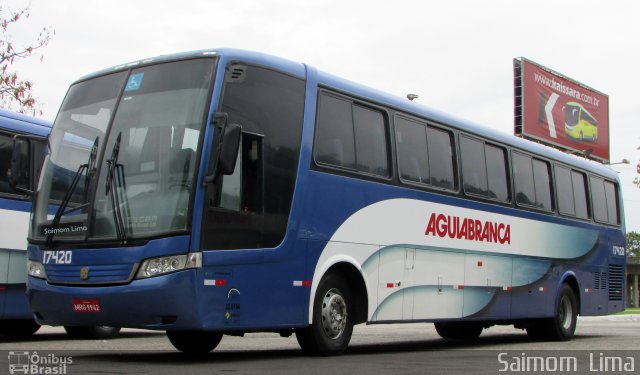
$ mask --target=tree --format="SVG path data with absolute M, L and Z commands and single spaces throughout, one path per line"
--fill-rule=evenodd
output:
M 633 231 L 627 233 L 626 238 L 627 246 L 627 250 L 628 256 L 633 256 L 637 257 L 640 256 L 640 233 L 638 232 Z
M 29 112 L 34 114 L 39 111 L 37 101 L 32 94 L 33 82 L 27 79 L 24 79 L 15 72 L 10 70 L 10 66 L 16 61 L 30 57 L 38 50 L 48 44 L 54 31 L 46 27 L 41 30 L 37 39 L 35 42 L 25 47 L 16 47 L 7 31 L 13 25 L 22 19 L 29 17 L 29 7 L 16 12 L 9 11 L 5 15 L 5 9 L 0 5 L 0 106 L 5 108 L 14 109 L 20 112 L 25 113 Z M 40 54 L 40 61 L 44 58 Z

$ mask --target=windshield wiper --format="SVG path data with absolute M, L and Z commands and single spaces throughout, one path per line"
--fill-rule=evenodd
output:
M 85 181 L 83 194 L 85 202 L 89 201 L 88 200 L 88 195 L 91 183 L 95 174 L 97 169 L 96 166 L 97 154 L 98 150 L 99 138 L 97 136 L 92 147 L 87 165 L 87 169 Z
M 89 157 L 87 164 L 81 164 L 75 174 L 73 179 L 62 200 L 51 223 L 51 228 L 57 227 L 63 215 L 86 206 L 87 196 L 91 180 L 95 174 L 95 166 L 97 155 L 97 151 L 99 143 L 99 137 L 96 135 Z M 84 197 L 85 203 L 65 211 L 80 179 L 82 174 L 84 170 L 86 175 L 85 178 L 83 195 Z M 50 246 L 56 231 L 51 231 L 46 238 L 46 243 Z
M 118 163 L 118 159 L 120 148 L 122 132 L 119 132 L 114 145 L 110 158 L 106 161 L 108 168 L 108 172 L 106 180 L 106 194 L 111 197 L 113 215 L 116 229 L 116 235 L 123 245 L 127 243 L 127 237 L 124 219 L 120 204 L 120 196 L 122 193 L 122 200 L 124 204 L 126 214 L 128 219 L 130 216 L 124 170 L 124 166 Z

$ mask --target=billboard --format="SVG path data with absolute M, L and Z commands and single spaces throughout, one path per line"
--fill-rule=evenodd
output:
M 568 151 L 607 163 L 609 159 L 609 107 L 608 96 L 540 65 L 524 58 L 514 59 L 515 97 L 515 135 L 534 140 Z

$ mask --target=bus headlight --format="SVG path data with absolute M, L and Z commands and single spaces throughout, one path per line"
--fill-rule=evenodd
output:
M 167 256 L 147 259 L 143 262 L 137 274 L 136 279 L 140 279 L 152 277 L 170 273 L 189 268 L 198 268 L 202 266 L 202 262 L 201 253 L 190 253 L 181 255 Z
M 29 276 L 32 276 L 37 278 L 46 279 L 46 274 L 45 269 L 42 263 L 36 261 L 28 260 L 27 263 L 27 271 Z

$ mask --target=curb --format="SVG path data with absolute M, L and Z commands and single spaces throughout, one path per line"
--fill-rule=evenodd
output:
M 640 321 L 640 314 L 628 314 L 624 315 L 617 315 L 595 316 L 584 316 L 586 317 L 580 316 L 578 317 L 578 321 Z

